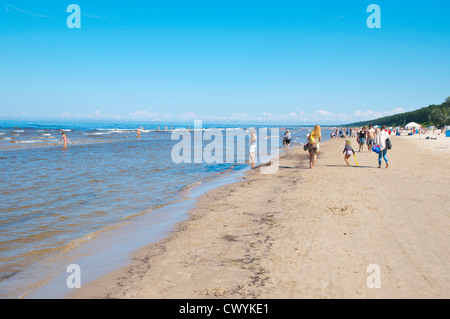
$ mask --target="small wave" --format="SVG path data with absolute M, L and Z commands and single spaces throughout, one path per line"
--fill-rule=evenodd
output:
M 40 135 L 44 136 L 51 136 L 51 134 L 47 133 L 45 133 Z
M 183 191 L 191 189 L 194 187 L 199 185 L 203 183 L 199 181 L 197 182 L 191 183 L 182 187 L 181 187 L 180 191 Z
M 118 133 L 131 133 L 136 131 L 138 130 L 122 129 L 118 130 L 120 129 L 116 130 L 113 132 Z
M 70 242 L 60 248 L 62 252 L 67 252 L 77 247 L 83 243 L 87 242 L 95 237 L 97 235 L 94 233 L 92 233 L 76 239 L 70 241 Z

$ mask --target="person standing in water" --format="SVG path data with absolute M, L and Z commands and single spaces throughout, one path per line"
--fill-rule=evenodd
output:
M 62 132 L 62 136 L 60 140 L 60 141 L 63 140 L 64 142 L 64 149 L 67 149 L 67 146 L 68 140 L 66 135 L 65 132 Z
M 315 169 L 314 168 L 316 162 L 317 156 L 320 152 L 319 145 L 320 147 L 321 135 L 321 129 L 319 125 L 316 125 L 313 130 L 312 132 L 307 135 L 308 143 L 308 149 L 310 156 L 310 161 L 309 159 L 311 169 Z
M 290 146 L 290 144 L 292 137 L 290 132 L 288 128 L 284 136 L 284 142 L 285 150 L 288 150 Z
M 250 163 L 252 168 L 255 168 L 255 154 L 257 143 L 257 137 L 255 133 L 254 129 L 251 130 L 250 145 L 249 153 L 250 159 Z
M 139 139 L 141 136 L 141 128 L 140 126 L 137 130 L 137 138 Z

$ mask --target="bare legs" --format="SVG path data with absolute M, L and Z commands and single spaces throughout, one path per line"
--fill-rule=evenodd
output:
M 314 169 L 314 167 L 317 157 L 317 155 L 313 153 L 310 153 L 310 168 L 313 169 Z
M 255 157 L 254 152 L 250 151 L 249 153 L 250 157 L 250 163 L 252 168 L 255 168 Z
M 351 155 L 346 154 L 345 157 L 345 161 L 348 167 L 349 166 L 350 166 L 349 160 L 350 156 Z

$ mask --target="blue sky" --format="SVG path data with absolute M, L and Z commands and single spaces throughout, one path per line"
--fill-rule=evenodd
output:
M 153 121 L 164 123 L 200 119 L 206 122 L 235 122 L 309 124 L 339 124 L 413 110 L 425 106 L 442 103 L 450 94 L 450 25 L 448 21 L 449 1 L 243 1 L 77 1 L 26 1 L 0 0 L 0 119 L 86 120 L 91 119 Z M 65 11 L 72 2 L 81 8 L 81 29 L 68 29 L 66 22 L 69 14 Z M 365 11 L 372 2 L 381 7 L 381 29 L 368 29 L 366 22 L 370 14 Z

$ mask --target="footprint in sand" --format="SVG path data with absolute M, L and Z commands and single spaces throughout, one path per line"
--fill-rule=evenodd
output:
M 329 207 L 329 208 L 333 214 L 334 215 L 344 216 L 353 213 L 353 208 L 352 208 L 348 206 L 343 206 L 345 207 Z

